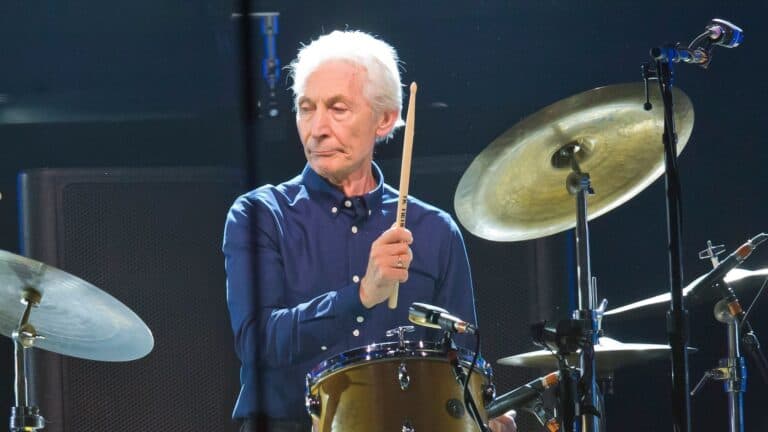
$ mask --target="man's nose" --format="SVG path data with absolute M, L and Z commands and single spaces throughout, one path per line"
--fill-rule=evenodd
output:
M 311 127 L 311 132 L 312 136 L 317 137 L 326 136 L 329 132 L 329 110 L 322 108 L 318 108 L 313 117 Z

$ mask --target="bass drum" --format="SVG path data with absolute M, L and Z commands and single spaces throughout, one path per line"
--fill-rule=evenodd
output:
M 474 353 L 462 349 L 449 350 L 439 343 L 405 341 L 371 345 L 346 352 L 325 361 L 313 369 L 307 376 L 306 404 L 317 432 L 430 432 L 434 431 L 449 432 L 477 431 L 477 426 L 463 404 L 462 388 L 457 381 L 450 359 L 457 358 L 464 374 L 468 372 Z M 480 356 L 470 379 L 470 389 L 483 420 L 487 422 L 484 405 L 495 397 L 491 366 Z

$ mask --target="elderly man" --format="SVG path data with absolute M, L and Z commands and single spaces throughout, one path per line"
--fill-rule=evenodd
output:
M 359 31 L 335 31 L 303 47 L 291 67 L 297 127 L 308 164 L 298 176 L 277 186 L 265 185 L 238 198 L 228 214 L 223 245 L 227 275 L 227 293 L 236 351 L 241 361 L 241 390 L 233 416 L 244 421 L 241 431 L 308 431 L 310 422 L 304 406 L 306 373 L 326 358 L 360 346 L 384 341 L 386 330 L 408 323 L 408 305 L 416 301 L 437 305 L 471 321 L 475 316 L 471 277 L 463 240 L 455 223 L 447 213 L 409 196 L 407 229 L 394 227 L 398 191 L 386 184 L 373 156 L 375 143 L 386 140 L 401 123 L 402 94 L 397 55 L 391 45 Z M 511 416 L 490 422 L 494 430 L 515 430 Z M 391 311 L 385 303 L 399 283 L 399 306 Z M 433 331 L 421 328 L 409 339 L 435 340 Z

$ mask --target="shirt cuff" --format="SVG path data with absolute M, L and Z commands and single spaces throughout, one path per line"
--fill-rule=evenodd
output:
M 336 311 L 335 315 L 338 317 L 353 316 L 357 316 L 361 315 L 367 317 L 370 312 L 361 302 L 359 292 L 359 283 L 353 283 L 348 285 L 347 285 L 337 291 L 336 302 Z

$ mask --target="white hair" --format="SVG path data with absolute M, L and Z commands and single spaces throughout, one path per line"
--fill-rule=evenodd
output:
M 300 48 L 297 57 L 288 67 L 293 83 L 291 88 L 294 95 L 294 107 L 298 110 L 298 99 L 303 93 L 307 78 L 323 63 L 334 60 L 346 61 L 365 68 L 367 75 L 367 81 L 363 87 L 363 93 L 375 112 L 379 114 L 389 111 L 396 111 L 398 117 L 394 127 L 388 136 L 376 140 L 380 141 L 390 138 L 396 129 L 404 124 L 401 116 L 402 106 L 402 87 L 397 52 L 391 45 L 364 32 L 358 31 L 333 31 Z

